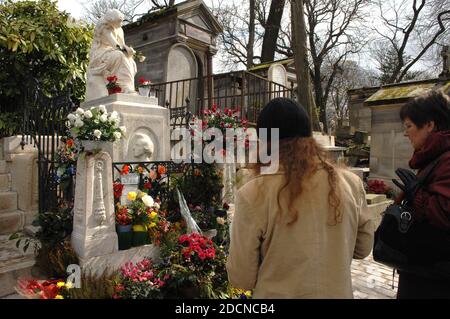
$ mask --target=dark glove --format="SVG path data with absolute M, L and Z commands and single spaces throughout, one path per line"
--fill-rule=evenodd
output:
M 417 191 L 420 185 L 419 181 L 417 177 L 411 170 L 399 168 L 395 172 L 399 177 L 403 183 L 402 185 L 398 180 L 394 179 L 392 179 L 393 183 L 397 186 L 404 192 L 406 201 L 410 203 L 413 201 L 415 194 Z

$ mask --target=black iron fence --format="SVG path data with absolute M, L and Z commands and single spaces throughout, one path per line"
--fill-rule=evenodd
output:
M 38 154 L 38 163 L 39 212 L 56 210 L 63 200 L 69 201 L 73 199 L 74 185 L 74 176 L 65 179 L 62 184 L 57 172 L 57 155 L 61 142 L 61 137 L 67 135 L 65 122 L 68 114 L 76 108 L 71 99 L 70 84 L 64 92 L 54 90 L 49 96 L 44 93 L 38 80 L 33 79 L 22 87 L 21 95 L 14 99 L 1 98 L 0 107 L 1 114 L 7 113 L 9 117 L 17 119 L 17 125 L 10 125 L 0 131 L 0 137 L 12 136 L 17 135 L 21 136 L 21 146 L 30 145 L 36 149 Z
M 155 90 L 159 105 L 164 105 L 170 109 L 174 108 L 187 107 L 187 111 L 197 116 L 201 116 L 202 110 L 210 108 L 214 104 L 221 108 L 238 108 L 241 113 L 241 118 L 246 119 L 251 122 L 255 122 L 258 115 L 263 106 L 275 97 L 292 97 L 293 89 L 268 80 L 255 74 L 245 71 L 238 71 L 213 75 L 213 78 L 205 77 L 200 77 L 168 82 L 153 84 Z

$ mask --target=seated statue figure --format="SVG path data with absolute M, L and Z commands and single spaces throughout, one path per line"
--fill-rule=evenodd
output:
M 133 48 L 125 45 L 123 29 L 121 28 L 124 15 L 119 11 L 115 9 L 109 9 L 106 13 L 99 21 L 95 27 L 94 32 L 94 36 L 90 52 L 90 61 L 87 73 L 87 78 L 86 101 L 92 100 L 98 98 L 109 95 L 106 86 L 107 82 L 106 77 L 114 75 L 118 78 L 117 83 L 121 88 L 123 93 L 135 94 L 134 79 L 137 69 L 136 64 L 133 58 L 135 52 Z

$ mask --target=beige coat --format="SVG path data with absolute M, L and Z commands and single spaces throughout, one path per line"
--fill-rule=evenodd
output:
M 277 203 L 277 191 L 284 183 L 284 176 L 280 173 L 255 177 L 249 180 L 237 193 L 231 231 L 230 253 L 227 262 L 229 280 L 235 288 L 254 289 L 254 298 L 353 298 L 351 276 L 351 264 L 352 258 L 362 259 L 369 255 L 373 245 L 374 223 L 374 216 L 369 216 L 369 211 L 366 204 L 364 187 L 358 176 L 344 169 L 338 169 L 341 205 L 343 212 L 343 222 L 333 226 L 327 225 L 327 218 L 330 211 L 327 200 L 329 191 L 328 176 L 325 170 L 321 169 L 304 185 L 303 193 L 296 199 L 295 204 L 300 210 L 297 222 L 289 226 L 282 222 L 277 222 L 277 216 L 281 213 Z M 287 200 L 284 192 L 280 197 L 281 207 L 286 207 Z

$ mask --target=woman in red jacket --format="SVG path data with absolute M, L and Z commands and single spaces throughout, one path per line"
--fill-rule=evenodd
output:
M 433 91 L 428 94 L 414 99 L 403 106 L 400 112 L 400 116 L 404 124 L 405 134 L 409 139 L 414 149 L 414 153 L 409 163 L 412 169 L 422 170 L 439 157 L 438 163 L 434 168 L 425 186 L 419 188 L 416 178 L 402 179 L 404 185 L 399 185 L 404 192 L 403 196 L 412 203 L 415 221 L 419 223 L 425 223 L 450 234 L 450 100 L 448 96 L 440 91 Z M 425 277 L 402 270 L 399 277 L 398 299 L 413 298 L 450 298 L 450 279 L 429 276 Z

